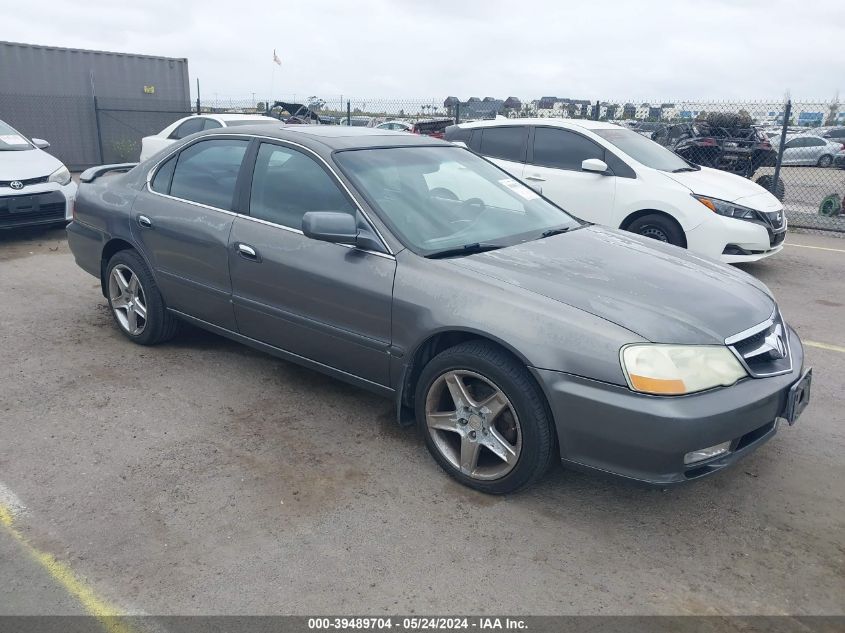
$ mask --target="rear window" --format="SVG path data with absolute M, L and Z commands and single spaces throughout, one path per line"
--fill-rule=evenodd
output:
M 517 126 L 513 127 L 499 127 L 483 128 L 481 132 L 480 153 L 485 156 L 516 162 L 523 162 L 525 153 L 525 144 L 528 128 L 524 126 Z

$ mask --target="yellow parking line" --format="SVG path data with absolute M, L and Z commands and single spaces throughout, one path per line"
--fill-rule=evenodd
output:
M 845 253 L 845 249 L 838 249 L 826 247 L 822 247 L 807 245 L 797 244 L 789 242 L 784 245 L 819 250 L 834 252 L 838 252 Z
M 133 633 L 133 629 L 118 619 L 121 614 L 120 610 L 106 602 L 95 594 L 94 590 L 87 586 L 77 578 L 71 569 L 65 564 L 55 559 L 55 557 L 34 547 L 14 525 L 14 514 L 12 508 L 0 502 L 0 525 L 17 540 L 29 555 L 62 587 L 79 601 L 88 613 L 98 619 L 106 631 L 110 633 Z
M 845 353 L 845 347 L 824 343 L 807 340 L 802 340 L 803 344 L 806 346 L 814 347 L 831 351 L 837 351 L 835 352 Z

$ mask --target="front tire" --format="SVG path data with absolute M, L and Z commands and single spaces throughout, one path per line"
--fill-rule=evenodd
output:
M 680 247 L 685 247 L 685 239 L 683 230 L 675 221 L 667 216 L 655 213 L 642 216 L 633 221 L 627 228 L 628 231 Z
M 544 475 L 553 459 L 555 446 L 554 426 L 543 394 L 526 367 L 505 351 L 486 341 L 469 341 L 443 351 L 430 361 L 423 370 L 416 388 L 415 403 L 416 418 L 430 452 L 439 465 L 451 476 L 463 484 L 480 491 L 493 494 L 508 494 L 531 485 Z
M 142 258 L 133 250 L 124 250 L 115 254 L 108 263 L 106 270 L 106 281 L 107 297 L 113 317 L 121 332 L 133 342 L 143 345 L 151 345 L 168 340 L 175 335 L 178 325 L 178 320 L 166 310 L 165 305 L 154 279 Z
M 831 166 L 833 162 L 833 157 L 830 155 L 823 155 L 818 159 L 817 164 L 818 167 L 826 168 Z

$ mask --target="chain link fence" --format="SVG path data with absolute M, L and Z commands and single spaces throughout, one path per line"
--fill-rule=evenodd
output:
M 205 98 L 189 105 L 183 102 L 150 102 L 144 99 L 118 99 L 0 94 L 0 118 L 27 135 L 44 138 L 52 144 L 50 151 L 75 171 L 97 164 L 138 160 L 142 136 L 155 134 L 179 118 L 192 114 L 247 113 L 269 115 L 292 124 L 324 124 L 378 127 L 441 136 L 448 125 L 481 119 L 529 117 L 602 120 L 628 127 L 698 165 L 716 168 L 753 180 L 781 199 L 791 226 L 845 233 L 845 109 L 836 101 L 720 101 L 648 102 L 585 100 L 551 97 L 529 100 L 515 98 L 421 98 L 387 99 L 338 96 L 327 97 L 287 95 L 279 98 L 262 98 L 258 93 L 249 98 Z
M 529 117 L 603 120 L 627 127 L 677 153 L 694 164 L 715 168 L 752 180 L 776 195 L 783 203 L 791 226 L 845 234 L 845 108 L 834 102 L 791 101 L 781 102 L 751 101 L 722 101 L 648 102 L 585 100 L 545 97 L 533 100 L 486 98 L 448 98 L 386 99 L 343 97 L 320 98 L 291 96 L 277 100 L 224 99 L 200 103 L 203 112 L 261 111 L 291 123 L 312 123 L 383 127 L 439 136 L 448 124 L 484 119 Z

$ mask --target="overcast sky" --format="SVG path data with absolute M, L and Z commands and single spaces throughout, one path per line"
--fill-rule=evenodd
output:
M 500 2 L 493 0 L 308 0 L 277 2 L 240 2 L 232 0 L 37 1 L 0 0 L 0 40 L 188 58 L 192 83 L 199 77 L 204 96 L 264 98 L 272 89 L 276 96 L 436 97 L 515 96 L 524 99 L 548 96 L 614 100 L 751 99 L 780 98 L 788 88 L 795 99 L 830 100 L 838 90 L 845 99 L 845 0 L 734 0 L 592 1 L 536 0 Z M 281 68 L 271 62 L 274 47 L 282 61 Z

